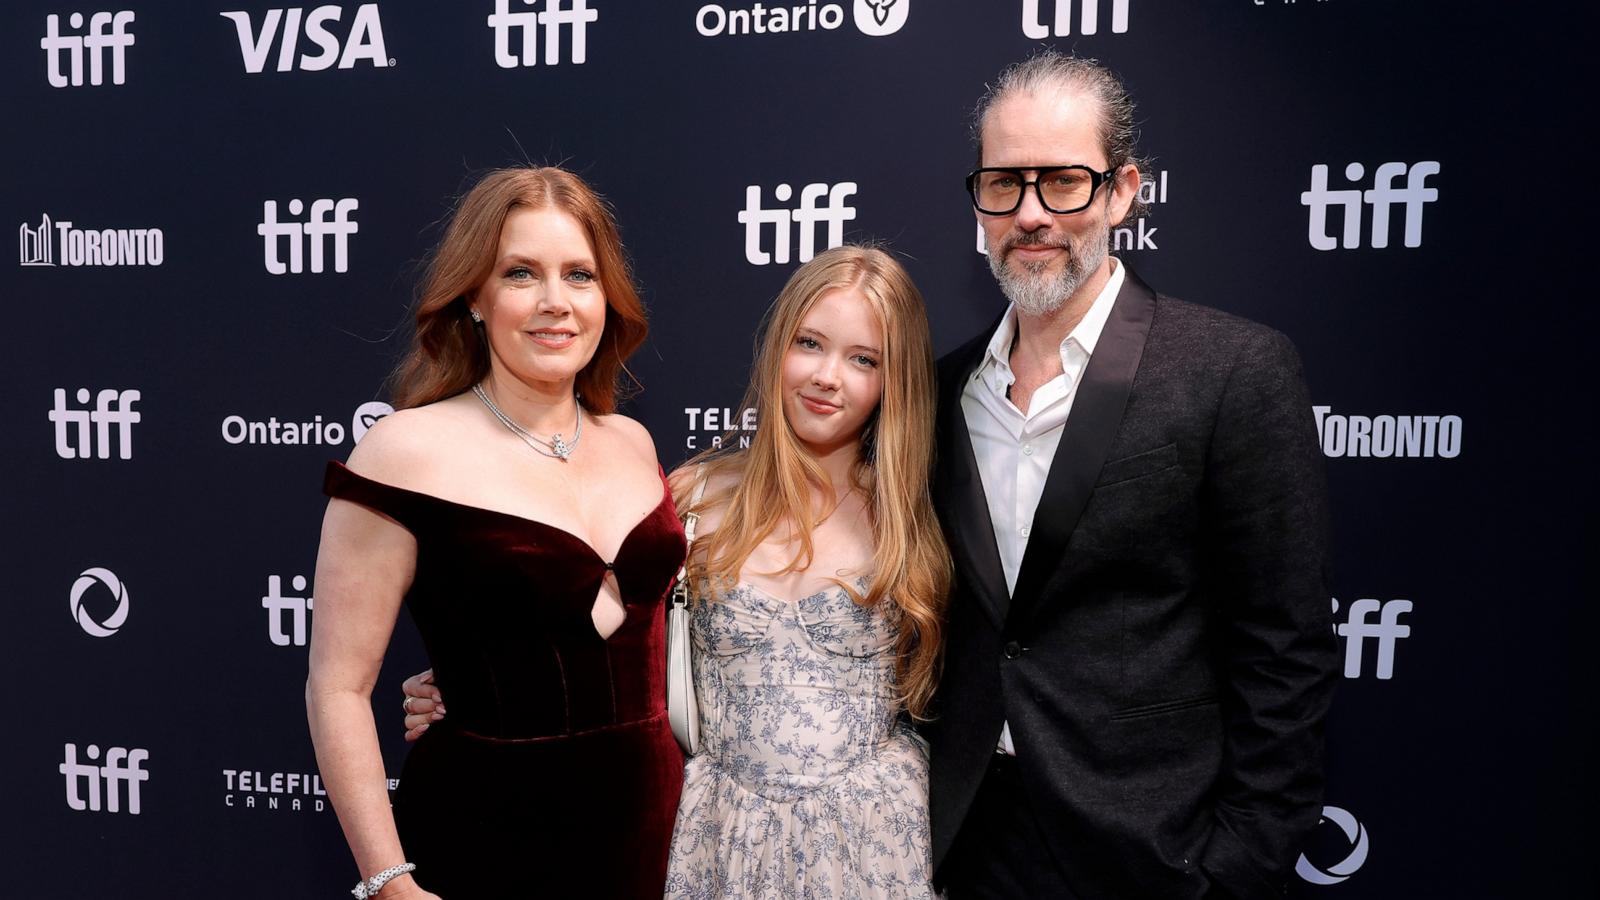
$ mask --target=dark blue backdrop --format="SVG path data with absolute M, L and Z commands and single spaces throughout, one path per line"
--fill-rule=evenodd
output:
M 740 396 L 755 322 L 800 257 L 803 227 L 825 247 L 833 214 L 844 237 L 888 240 L 926 292 L 939 348 L 948 350 L 990 321 L 1002 303 L 982 260 L 961 179 L 973 160 L 965 120 L 987 77 L 1042 43 L 1104 58 L 1133 86 L 1158 201 L 1120 255 L 1160 290 L 1271 323 L 1297 340 L 1323 420 L 1337 531 L 1337 602 L 1347 669 L 1332 721 L 1329 810 L 1302 864 L 1301 897 L 1566 896 L 1578 893 L 1595 789 L 1577 722 L 1592 709 L 1593 658 L 1576 647 L 1594 621 L 1577 579 L 1594 479 L 1580 368 L 1595 320 L 1576 285 L 1587 156 L 1572 159 L 1577 67 L 1558 30 L 1575 28 L 1555 6 L 1359 0 L 999 0 L 965 3 L 896 0 L 881 26 L 864 0 L 792 3 L 784 16 L 752 3 L 513 0 L 276 8 L 245 2 L 127 0 L 132 9 L 24 1 L 0 8 L 0 73 L 8 138 L 0 149 L 0 219 L 19 226 L 18 263 L 1 268 L 10 337 L 1 402 L 8 571 L 7 738 L 0 739 L 0 896 L 342 896 L 355 871 L 319 785 L 301 703 L 324 460 L 345 457 L 405 338 L 411 284 L 451 199 L 485 168 L 530 159 L 575 168 L 613 200 L 653 316 L 653 337 L 631 366 L 646 388 L 629 409 L 652 430 L 667 466 L 711 440 Z M 390 773 L 400 769 L 399 678 L 426 665 L 408 621 L 402 623 L 376 695 Z M 1445 416 L 1443 440 L 1393 450 L 1392 431 Z M 1329 191 L 1372 192 L 1305 197 L 1320 165 Z

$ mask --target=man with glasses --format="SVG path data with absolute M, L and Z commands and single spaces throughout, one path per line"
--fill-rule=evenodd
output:
M 1011 305 L 995 326 L 941 361 L 940 464 L 933 488 L 956 564 L 944 673 L 932 727 L 931 805 L 936 879 L 954 900 L 976 897 L 1179 898 L 1278 896 L 1321 804 L 1323 724 L 1335 678 L 1321 457 L 1297 355 L 1286 337 L 1263 326 L 1158 294 L 1109 254 L 1111 230 L 1135 210 L 1140 177 L 1130 101 L 1118 79 L 1095 62 L 1044 52 L 1005 71 L 980 102 L 975 119 L 980 165 L 966 179 L 993 271 Z

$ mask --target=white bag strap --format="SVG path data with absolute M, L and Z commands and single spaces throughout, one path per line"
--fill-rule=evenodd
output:
M 689 507 L 692 508 L 701 502 L 706 485 L 706 479 L 704 475 L 704 464 L 697 466 L 695 487 L 690 500 Z M 695 530 L 700 516 L 696 513 L 688 513 L 683 518 L 683 522 L 686 539 L 692 550 L 692 545 L 695 538 Z
M 686 607 L 688 601 L 687 568 L 688 555 L 692 553 L 699 516 L 697 513 L 686 513 L 682 518 L 686 542 L 686 555 L 684 564 L 680 566 L 670 600 L 672 607 Z M 691 509 L 698 505 L 703 495 L 707 480 L 704 473 L 704 463 L 697 466 L 695 475 L 696 483 L 688 505 Z

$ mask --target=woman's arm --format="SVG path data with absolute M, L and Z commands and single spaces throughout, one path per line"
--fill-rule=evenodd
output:
M 317 613 L 313 620 L 306 698 L 308 719 L 321 775 L 363 879 L 405 860 L 391 812 L 384 769 L 371 709 L 371 694 L 404 594 L 410 585 L 416 565 L 416 541 L 409 532 L 384 516 L 353 503 L 334 498 L 325 515 L 316 569 Z M 432 897 L 403 875 L 382 889 L 383 898 Z

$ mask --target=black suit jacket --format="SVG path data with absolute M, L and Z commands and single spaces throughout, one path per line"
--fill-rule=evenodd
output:
M 1084 375 L 1042 494 L 1014 594 L 1008 595 L 959 396 L 981 361 L 992 330 L 940 360 L 939 460 L 933 491 L 956 564 L 943 675 L 928 733 L 932 745 L 931 808 L 935 867 L 941 866 L 990 762 L 1003 721 L 1009 720 L 1022 778 L 1068 882 L 1085 898 L 1199 898 L 1214 888 L 1248 899 L 1281 893 L 1304 836 L 1318 821 L 1322 793 L 1323 725 L 1335 679 L 1322 460 L 1297 354 L 1285 336 L 1256 323 L 1158 295 L 1129 271 Z

